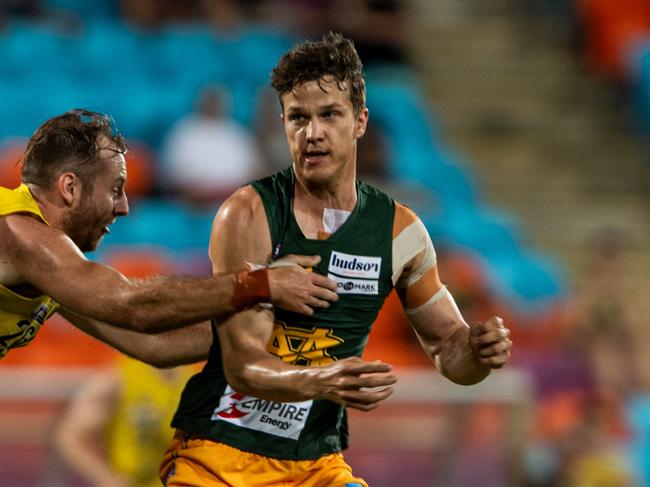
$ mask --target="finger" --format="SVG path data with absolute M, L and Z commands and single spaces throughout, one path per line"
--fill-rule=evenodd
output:
M 385 387 L 393 385 L 397 382 L 397 377 L 393 375 L 366 375 L 362 377 L 356 377 L 346 383 L 344 387 L 357 390 L 366 389 L 371 389 L 381 387 Z
M 342 364 L 343 365 L 342 372 L 351 375 L 356 375 L 378 373 L 384 373 L 392 371 L 392 365 L 379 361 L 368 362 L 359 359 L 356 361 L 349 361 Z
M 354 404 L 363 405 L 372 405 L 381 402 L 393 394 L 394 390 L 392 387 L 387 387 L 380 390 L 376 390 L 371 392 L 367 391 L 346 391 L 342 392 L 341 397 L 346 405 Z
M 487 347 L 483 347 L 479 349 L 479 357 L 488 357 L 497 355 L 508 352 L 511 349 L 512 343 L 510 340 L 503 340 Z
M 473 335 L 472 339 L 474 343 L 480 346 L 486 345 L 498 342 L 507 338 L 510 334 L 510 330 L 504 327 L 497 329 L 488 331 L 480 335 Z
M 492 329 L 499 328 L 505 328 L 503 323 L 503 319 L 495 316 L 491 318 L 484 322 L 470 324 L 470 332 L 474 335 L 480 335 L 485 333 Z
M 493 368 L 500 368 L 504 366 L 508 361 L 510 357 L 510 352 L 505 353 L 486 358 L 480 358 L 481 362 Z
M 323 300 L 335 302 L 338 301 L 339 297 L 336 293 L 328 289 L 319 287 L 315 287 L 311 292 L 312 296 Z
M 324 288 L 336 293 L 337 289 L 337 283 L 334 281 L 324 276 L 315 273 L 311 273 L 309 277 L 314 285 L 319 287 Z
M 312 296 L 307 300 L 306 304 L 311 307 L 314 308 L 327 308 L 331 305 L 328 301 L 316 298 L 317 297 Z
M 272 265 L 282 261 L 286 261 L 287 263 L 296 264 L 306 268 L 316 265 L 321 261 L 321 257 L 317 255 L 308 256 L 302 255 L 289 254 L 274 262 Z M 284 263 L 279 265 L 285 265 Z

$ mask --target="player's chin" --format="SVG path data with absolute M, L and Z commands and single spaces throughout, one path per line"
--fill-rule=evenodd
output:
M 103 233 L 102 235 L 94 239 L 90 240 L 85 243 L 81 249 L 84 252 L 91 252 L 97 250 L 97 249 L 100 245 L 103 239 Z
M 324 185 L 328 183 L 332 180 L 333 176 L 333 171 L 330 170 L 330 168 L 322 167 L 317 167 L 313 168 L 306 168 L 303 174 L 306 181 L 311 184 L 319 186 Z

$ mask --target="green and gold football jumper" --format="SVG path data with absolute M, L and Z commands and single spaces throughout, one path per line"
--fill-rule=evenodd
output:
M 10 349 L 27 345 L 34 337 L 47 318 L 53 314 L 58 306 L 50 297 L 43 295 L 32 298 L 28 298 L 20 295 L 0 284 L 0 358 L 4 357 Z M 47 223 L 27 186 L 23 184 L 14 190 L 0 187 L 0 217 L 6 215 L 17 213 L 24 213 L 31 214 L 45 223 Z
M 292 207 L 294 176 L 291 168 L 253 183 L 264 204 L 271 234 L 275 259 L 287 254 L 320 255 L 322 260 L 313 270 L 327 276 L 338 283 L 339 301 L 324 309 L 318 309 L 309 317 L 276 309 L 274 331 L 267 349 L 289 364 L 318 366 L 351 356 L 361 356 L 374 320 L 392 287 L 392 244 L 395 204 L 391 198 L 364 183 L 357 182 L 357 204 L 345 222 L 325 240 L 305 239 L 294 217 Z M 243 395 L 232 389 L 225 378 L 217 335 L 213 329 L 215 339 L 205 368 L 191 379 L 185 389 L 172 425 L 190 434 L 227 444 L 238 449 L 277 459 L 298 460 L 314 459 L 346 448 L 348 443 L 346 408 L 326 400 L 312 400 L 296 403 L 280 403 Z

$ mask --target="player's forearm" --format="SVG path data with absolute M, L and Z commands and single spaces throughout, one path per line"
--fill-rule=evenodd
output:
M 256 358 L 251 357 L 236 361 L 230 366 L 225 362 L 227 380 L 236 391 L 247 395 L 280 402 L 298 402 L 318 398 L 324 394 L 319 389 L 318 373 L 320 368 L 316 367 L 298 366 L 287 364 L 277 357 L 267 354 L 260 353 Z
M 233 303 L 235 279 L 232 274 L 203 278 L 190 278 L 162 277 L 144 280 L 132 280 L 122 287 L 122 292 L 107 293 L 104 303 L 95 301 L 87 310 L 85 314 L 115 326 L 143 332 L 154 332 L 177 328 L 236 311 Z
M 469 328 L 465 326 L 461 326 L 440 346 L 439 351 L 435 356 L 435 360 L 441 374 L 456 384 L 465 385 L 472 385 L 481 381 L 487 377 L 491 370 L 488 366 L 481 364 L 472 349 L 469 343 Z
M 67 307 L 79 313 L 118 327 L 144 332 L 158 332 L 177 328 L 234 312 L 259 302 L 269 301 L 268 279 L 265 269 L 254 273 L 228 274 L 217 275 L 205 278 L 179 277 L 159 277 L 150 279 L 130 280 L 123 278 L 120 283 L 105 287 L 103 291 L 95 294 L 91 297 L 83 295 L 84 290 L 74 295 L 69 291 L 65 299 L 56 299 Z
M 117 327 L 89 318 L 80 315 L 64 308 L 59 311 L 66 319 L 83 331 L 123 353 L 143 362 L 159 368 L 169 367 L 193 363 L 206 359 L 212 339 L 210 323 L 206 321 L 183 328 L 152 334 L 142 333 Z

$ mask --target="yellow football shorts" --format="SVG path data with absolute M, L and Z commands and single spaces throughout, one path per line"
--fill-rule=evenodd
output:
M 200 438 L 187 437 L 183 432 L 177 431 L 170 447 L 165 454 L 160 469 L 160 477 L 165 487 L 210 487 L 214 486 L 241 487 L 368 487 L 366 482 L 352 475 L 350 466 L 346 464 L 341 453 L 330 454 L 314 460 L 291 461 L 275 459 L 239 450 L 222 443 Z

